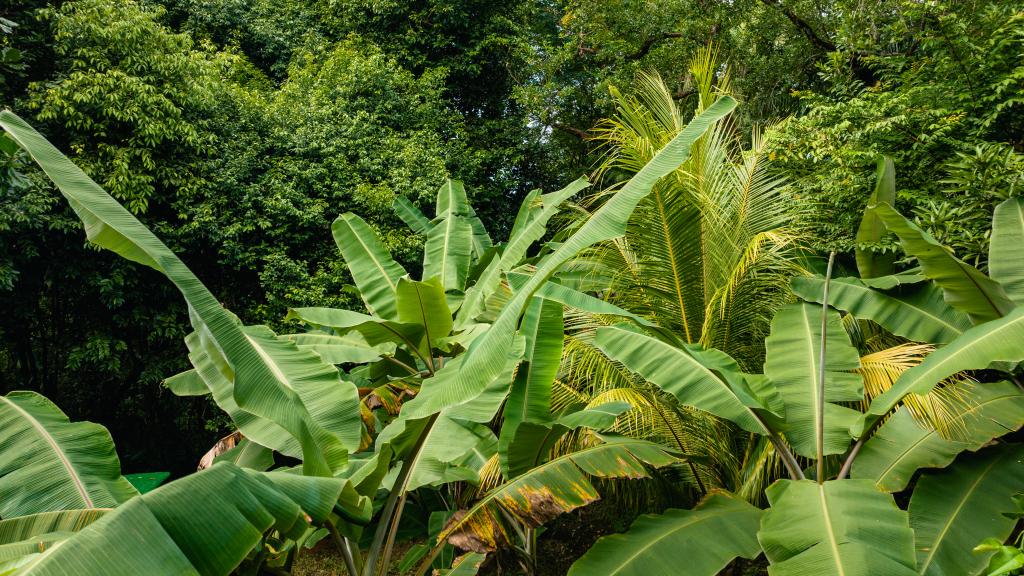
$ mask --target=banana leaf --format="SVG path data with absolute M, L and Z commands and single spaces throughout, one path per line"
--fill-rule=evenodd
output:
M 357 215 L 347 213 L 338 217 L 332 225 L 332 234 L 345 260 L 354 281 L 366 306 L 370 313 L 389 320 L 397 320 L 397 311 L 395 302 L 398 279 L 406 275 L 405 270 L 395 262 L 375 232 Z
M 71 422 L 63 412 L 46 398 L 34 392 L 16 391 L 0 398 L 0 519 L 46 512 L 90 508 L 111 508 L 136 497 L 139 493 L 121 474 L 120 463 L 110 435 L 104 427 L 90 422 Z
M 895 173 L 893 161 L 890 157 L 882 156 L 877 160 L 876 181 L 874 189 L 868 201 L 867 206 L 872 206 L 879 203 L 894 205 L 896 200 Z M 891 253 L 881 253 L 868 248 L 858 246 L 855 253 L 857 268 L 862 278 L 873 278 L 887 275 L 892 273 L 896 256 Z M 884 224 L 878 216 L 866 210 L 858 229 L 855 238 L 857 245 L 876 244 L 884 238 L 886 231 Z
M 682 404 L 700 409 L 735 423 L 746 431 L 767 435 L 770 431 L 761 413 L 766 409 L 765 405 L 746 388 L 739 385 L 742 381 L 739 374 L 721 370 L 715 370 L 685 350 L 671 346 L 653 337 L 616 327 L 603 327 L 597 330 L 595 345 L 609 357 L 672 395 Z
M 1016 197 L 1004 201 L 996 207 L 993 217 L 991 239 L 989 251 L 989 273 L 992 279 L 998 282 L 1017 305 L 1024 303 L 1024 198 Z
M 821 339 L 821 307 L 805 303 L 785 306 L 777 312 L 771 323 L 771 332 L 765 343 L 767 351 L 764 372 L 776 387 L 785 403 L 786 437 L 799 455 L 814 457 L 817 452 L 816 431 L 820 425 L 824 428 L 823 454 L 837 454 L 845 451 L 850 442 L 849 428 L 856 423 L 860 413 L 838 403 L 857 401 L 863 399 L 863 383 L 860 375 L 850 372 L 860 366 L 858 352 L 851 345 L 838 313 L 830 309 L 828 313 L 824 413 L 818 411 L 819 348 Z
M 977 454 L 965 455 L 950 467 L 942 471 L 923 475 L 916 485 L 909 506 L 910 522 L 916 536 L 917 566 L 919 574 L 929 576 L 959 576 L 979 573 L 987 564 L 989 554 L 972 554 L 972 549 L 988 536 L 1003 541 L 1009 536 L 1018 520 L 1003 515 L 1014 507 L 1011 497 L 1021 489 L 1021 480 L 1024 476 L 1024 445 L 1011 444 L 993 447 Z
M 758 539 L 770 563 L 769 572 L 770 576 L 915 576 L 914 534 L 909 525 L 906 513 L 898 508 L 890 495 L 878 491 L 870 481 L 846 479 L 819 483 L 809 480 L 778 480 L 765 491 L 771 507 L 762 516 Z
M 17 576 L 92 576 L 136 576 L 142 574 L 186 574 L 227 575 L 243 562 L 271 528 L 286 538 L 301 538 L 308 529 L 307 517 L 315 523 L 323 523 L 337 506 L 361 509 L 364 516 L 369 513 L 370 501 L 356 495 L 347 481 L 331 478 L 306 477 L 293 474 L 251 472 L 223 463 L 168 484 L 133 499 L 93 522 L 56 546 L 29 557 L 27 563 L 18 569 Z
M 692 510 L 671 509 L 661 514 L 644 515 L 634 522 L 627 532 L 601 537 L 571 568 L 568 576 L 645 576 L 682 573 L 692 576 L 714 576 L 736 557 L 753 559 L 760 555 L 762 549 L 756 538 L 762 511 L 741 499 L 722 493 L 715 493 L 706 498 Z
M 52 511 L 10 518 L 0 521 L 0 563 L 7 562 L 44 551 L 53 545 L 70 537 L 76 532 L 96 521 L 112 510 L 108 508 L 89 508 L 85 509 Z
M 892 294 L 872 289 L 859 280 L 852 278 L 837 278 L 830 282 L 829 304 L 838 309 L 848 312 L 857 318 L 874 321 L 893 334 L 918 342 L 941 344 L 949 343 L 973 325 L 967 315 L 951 307 L 943 300 L 941 291 L 931 283 L 912 286 L 898 294 Z M 825 279 L 816 277 L 801 278 L 792 280 L 793 292 L 807 301 L 821 303 Z
M 986 276 L 972 266 L 955 257 L 947 248 L 917 226 L 902 216 L 888 204 L 880 203 L 870 208 L 868 212 L 874 214 L 885 224 L 886 228 L 898 236 L 906 253 L 917 258 L 920 263 L 923 274 L 934 281 L 943 291 L 946 302 L 970 316 L 976 324 L 1002 317 L 1014 309 L 1015 305 L 998 282 Z

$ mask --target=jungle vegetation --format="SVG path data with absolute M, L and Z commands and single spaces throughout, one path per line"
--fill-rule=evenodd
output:
M 605 1 L 454 1 L 16 0 L 0 9 L 0 351 L 0 574 L 418 574 L 634 575 L 677 574 L 995 575 L 1024 573 L 1021 518 L 1024 499 L 1024 311 L 1024 14 L 1015 2 Z

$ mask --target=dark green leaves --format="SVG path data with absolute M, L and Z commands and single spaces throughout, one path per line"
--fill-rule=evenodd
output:
M 1024 476 L 1024 445 L 1002 445 L 960 459 L 947 470 L 925 475 L 917 482 L 909 508 L 911 525 L 915 533 L 918 573 L 927 576 L 956 576 L 976 573 L 986 565 L 987 554 L 970 554 L 971 549 L 987 537 L 994 537 L 1000 540 L 1007 538 L 1017 521 L 1002 514 L 1012 510 L 1011 496 L 1021 490 L 1021 480 Z

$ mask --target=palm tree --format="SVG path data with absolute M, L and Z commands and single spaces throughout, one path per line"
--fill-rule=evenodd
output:
M 763 343 L 776 310 L 792 298 L 788 286 L 792 276 L 806 274 L 800 264 L 801 236 L 790 227 L 797 214 L 784 179 L 771 170 L 764 132 L 753 130 L 745 147 L 734 121 L 726 117 L 699 140 L 686 163 L 661 181 L 631 216 L 624 237 L 595 247 L 575 260 L 576 277 L 607 300 L 670 330 L 683 343 L 728 352 L 746 371 L 759 371 L 764 357 Z M 755 497 L 780 467 L 767 443 L 751 442 L 747 435 L 735 435 L 731 426 L 705 413 L 676 405 L 673 399 L 640 383 L 590 345 L 593 330 L 604 323 L 600 316 L 584 315 L 568 323 L 561 384 L 555 396 L 565 402 L 585 402 L 595 405 L 613 400 L 628 402 L 634 407 L 618 421 L 619 432 L 655 440 L 691 454 L 709 455 L 709 466 L 690 465 L 688 483 L 702 493 L 717 486 Z M 595 176 L 607 186 L 579 203 L 584 217 L 608 199 L 686 125 L 688 117 L 660 76 L 641 72 L 631 96 L 611 88 L 617 107 L 616 115 L 599 123 L 593 132 L 604 154 Z M 699 51 L 690 64 L 690 79 L 697 101 L 695 115 L 729 92 L 729 79 L 712 46 Z

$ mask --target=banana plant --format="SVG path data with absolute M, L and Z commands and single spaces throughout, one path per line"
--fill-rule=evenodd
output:
M 33 392 L 12 392 L 0 398 L 0 428 L 5 436 L 0 448 L 0 574 L 36 575 L 67 574 L 70 566 L 81 575 L 184 573 L 227 574 L 233 571 L 290 566 L 299 545 L 336 513 L 366 522 L 372 511 L 370 499 L 357 494 L 349 479 L 306 476 L 286 470 L 265 473 L 246 469 L 224 462 L 141 495 L 120 473 L 120 463 L 108 431 L 91 422 L 73 422 L 45 397 Z
M 462 184 L 450 180 L 440 189 L 432 220 L 406 200 L 395 201 L 397 215 L 426 237 L 422 279 L 414 280 L 390 255 L 370 227 L 355 214 L 342 214 L 331 229 L 368 312 L 315 308 L 292 309 L 290 316 L 308 326 L 306 333 L 279 335 L 265 326 L 247 326 L 227 310 L 171 250 L 51 144 L 12 112 L 0 111 L 0 125 L 48 175 L 82 221 L 91 243 L 163 273 L 185 296 L 193 329 L 185 341 L 193 369 L 166 380 L 170 390 L 182 395 L 207 395 L 232 418 L 242 440 L 207 469 L 144 495 L 134 495 L 112 461 L 91 453 L 80 459 L 61 459 L 59 447 L 38 468 L 71 467 L 74 489 L 57 495 L 88 511 L 93 504 L 121 505 L 64 542 L 19 565 L 18 572 L 47 574 L 56 567 L 102 560 L 106 548 L 121 545 L 121 554 L 108 556 L 107 573 L 158 573 L 162 561 L 173 571 L 221 574 L 235 569 L 248 559 L 259 567 L 268 551 L 285 549 L 288 563 L 300 539 L 312 538 L 306 517 L 329 532 L 342 551 L 350 575 L 376 576 L 387 571 L 405 505 L 411 492 L 473 479 L 487 462 L 499 462 L 505 484 L 482 496 L 469 518 L 503 516 L 507 530 L 533 526 L 597 498 L 593 488 L 577 494 L 587 474 L 605 477 L 635 477 L 678 461 L 680 456 L 648 443 L 594 435 L 594 445 L 564 459 L 552 458 L 531 443 L 540 431 L 555 439 L 569 429 L 606 427 L 616 408 L 551 415 L 550 389 L 560 355 L 550 344 L 559 340 L 564 306 L 632 318 L 629 314 L 559 282 L 558 271 L 565 262 L 587 247 L 623 234 L 630 213 L 655 184 L 685 161 L 694 142 L 736 106 L 732 98 L 721 98 L 665 145 L 615 196 L 563 241 L 528 254 L 562 203 L 588 184 L 582 179 L 553 194 L 530 193 L 521 207 L 508 242 L 495 247 L 470 205 Z M 137 551 L 140 542 L 121 533 L 134 530 L 137 536 L 162 530 L 168 540 L 153 547 L 152 557 Z M 217 542 L 218 514 L 235 519 L 226 529 L 247 534 L 221 550 Z M 17 495 L 32 501 L 35 489 L 10 468 L 0 473 Z M 31 522 L 30 537 L 52 538 L 52 526 L 80 525 L 71 520 Z M 273 465 L 275 453 L 302 461 L 300 468 L 261 471 Z M 233 495 L 199 515 L 195 511 L 217 490 Z M 471 573 L 483 558 L 462 558 L 452 572 Z M 25 466 L 24 447 L 11 443 L 12 459 Z M 538 497 L 547 502 L 547 514 L 527 513 Z M 370 516 L 372 498 L 383 495 L 379 514 Z M 365 559 L 359 540 L 370 533 Z M 458 531 L 449 525 L 441 542 Z M 498 435 L 489 427 L 502 421 Z
M 1020 385 L 1018 363 L 1024 360 L 1024 311 L 1016 305 L 1024 250 L 1012 239 L 1024 236 L 1024 199 L 1012 198 L 996 209 L 989 277 L 961 260 L 886 203 L 885 187 L 892 187 L 891 163 L 881 163 L 878 185 L 858 236 L 867 243 L 892 232 L 919 268 L 895 274 L 891 255 L 879 261 L 870 250 L 858 250 L 857 262 L 863 277 L 831 280 L 834 253 L 824 277 L 794 280 L 794 291 L 805 301 L 785 306 L 773 318 L 763 375 L 744 374 L 723 352 L 686 347 L 634 323 L 600 328 L 594 342 L 611 359 L 687 406 L 727 419 L 750 434 L 768 437 L 786 464 L 789 478 L 779 479 L 765 490 L 766 510 L 727 493 L 712 493 L 694 508 L 641 517 L 626 533 L 602 538 L 570 569 L 570 575 L 617 575 L 669 573 L 685 564 L 688 574 L 715 574 L 737 558 L 752 560 L 764 554 L 770 575 L 966 575 L 982 573 L 997 547 L 973 548 L 987 536 L 1000 543 L 1010 536 L 1018 519 L 1006 517 L 1024 474 L 1024 445 L 999 440 L 1024 425 L 1024 393 Z M 844 326 L 851 321 L 872 323 L 887 332 L 887 338 L 927 343 L 930 352 L 914 367 L 904 367 L 883 392 L 868 395 L 862 378 L 865 370 Z M 950 429 L 940 428 L 914 408 L 955 374 L 983 370 L 975 376 L 986 381 L 960 387 L 964 409 Z M 909 490 L 909 505 L 901 509 L 893 495 Z

